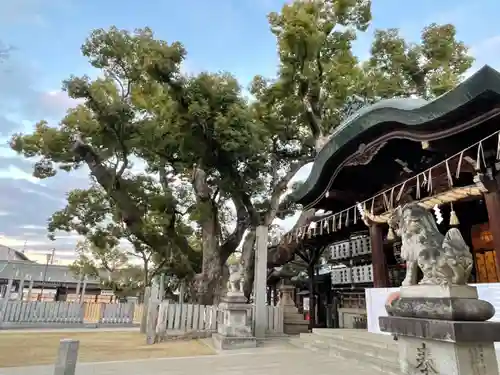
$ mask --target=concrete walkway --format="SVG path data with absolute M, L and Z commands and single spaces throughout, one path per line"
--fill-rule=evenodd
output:
M 94 363 L 79 364 L 75 375 L 196 375 L 200 374 L 207 375 L 305 375 L 309 374 L 320 375 L 352 374 L 357 375 L 375 375 L 367 367 L 355 363 L 302 349 L 295 348 L 288 344 L 266 347 L 254 349 L 237 351 L 229 351 L 213 356 L 142 360 L 118 362 Z M 31 366 L 33 367 L 0 368 L 0 375 L 53 375 L 53 366 Z

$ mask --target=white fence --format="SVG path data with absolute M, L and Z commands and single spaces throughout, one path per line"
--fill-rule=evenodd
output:
M 134 310 L 136 306 L 134 303 L 113 303 L 107 304 L 103 303 L 101 310 L 101 315 L 99 319 L 99 324 L 132 324 L 134 319 Z
M 189 304 L 177 304 L 166 301 L 160 304 L 158 314 L 158 318 L 156 326 L 156 334 L 163 334 L 168 331 L 204 331 L 215 332 L 221 319 L 221 311 L 215 306 L 209 306 Z M 283 308 L 275 306 L 267 306 L 268 312 L 267 332 L 270 334 L 283 334 Z M 252 322 L 252 317 L 250 314 L 247 321 Z
M 267 306 L 268 317 L 267 322 L 267 334 L 281 334 L 284 332 L 283 327 L 283 308 L 278 306 Z
M 3 306 L 3 310 L 0 319 L 0 323 L 37 323 L 41 322 L 46 323 L 83 323 L 84 317 L 84 309 L 81 304 L 66 302 L 37 302 L 7 301 Z
M 178 304 L 167 302 L 160 303 L 158 314 L 158 318 L 156 328 L 156 332 L 160 333 L 168 331 L 215 331 L 217 328 L 217 320 L 218 310 L 216 306 L 211 306 L 187 304 Z
M 127 326 L 139 323 L 142 315 L 143 306 L 132 303 L 89 303 L 54 301 L 0 301 L 0 329 L 32 327 L 87 327 L 107 325 Z M 218 307 L 192 304 L 177 304 L 166 301 L 160 304 L 158 311 L 158 318 L 155 325 L 156 333 L 197 331 L 202 332 L 215 332 L 222 317 Z M 275 306 L 267 306 L 268 311 L 267 334 L 283 334 L 283 308 Z M 253 311 L 248 318 L 251 323 Z
M 0 301 L 0 328 L 33 327 L 64 326 L 93 325 L 130 325 L 134 323 L 134 313 L 135 305 L 131 303 L 118 303 L 114 304 L 96 303 L 89 303 L 54 301 Z

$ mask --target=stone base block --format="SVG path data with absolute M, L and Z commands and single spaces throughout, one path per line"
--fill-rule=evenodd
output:
M 381 332 L 389 332 L 399 336 L 406 336 L 424 339 L 439 341 L 459 343 L 490 342 L 500 342 L 500 322 L 479 322 L 457 321 L 437 320 L 388 316 L 390 317 L 379 317 L 379 324 Z
M 226 296 L 222 297 L 222 302 L 230 303 L 235 304 L 233 303 L 240 304 L 245 304 L 247 303 L 247 299 L 242 292 L 227 292 Z
M 398 339 L 399 357 L 399 361 L 401 372 L 406 375 L 420 375 L 424 374 L 435 375 L 499 375 L 496 353 L 493 342 L 486 343 L 482 342 L 464 343 L 458 343 L 438 341 L 411 337 L 400 336 Z
M 416 298 L 406 298 L 394 299 L 390 305 L 386 305 L 386 309 L 389 314 L 394 316 L 442 320 L 465 321 L 486 321 L 493 317 L 495 313 L 495 309 L 491 303 L 482 300 L 469 298 L 425 298 L 420 297 Z
M 255 348 L 257 345 L 257 341 L 255 337 L 235 337 L 225 336 L 215 332 L 212 336 L 212 340 L 215 348 L 218 350 L 229 350 L 251 348 Z
M 452 285 L 448 286 L 432 285 L 414 285 L 416 286 L 402 287 L 400 289 L 400 298 L 453 298 L 478 299 L 477 287 L 466 285 Z
M 397 335 L 400 368 L 403 374 L 409 375 L 433 374 L 438 375 L 499 375 L 497 360 L 493 342 L 500 341 L 500 322 L 474 322 L 437 320 L 388 316 L 379 318 L 380 330 Z
M 303 319 L 303 317 L 300 313 L 296 318 L 293 319 L 287 318 L 284 319 L 284 333 L 288 335 L 297 335 L 301 333 L 305 333 L 309 332 L 309 322 Z

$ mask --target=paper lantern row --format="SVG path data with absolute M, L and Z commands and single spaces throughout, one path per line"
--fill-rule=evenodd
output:
M 348 240 L 337 242 L 329 246 L 329 250 L 330 254 L 332 260 L 337 260 L 348 259 L 357 256 L 371 253 L 371 244 L 369 236 L 360 236 L 355 238 Z
M 357 283 L 366 283 L 373 282 L 373 267 L 370 263 L 370 265 L 359 266 L 334 269 L 331 271 L 332 281 L 332 285 L 337 285 Z

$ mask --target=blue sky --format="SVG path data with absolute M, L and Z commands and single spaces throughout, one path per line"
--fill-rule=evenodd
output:
M 127 29 L 150 26 L 160 39 L 183 42 L 188 51 L 188 56 L 184 69 L 191 72 L 224 70 L 232 72 L 245 86 L 256 73 L 272 77 L 277 63 L 275 41 L 268 28 L 266 14 L 281 7 L 284 1 L 270 0 L 189 0 L 179 1 L 151 0 L 144 2 L 125 0 L 0 0 L 0 41 L 15 47 L 10 60 L 0 66 L 0 141 L 5 141 L 12 132 L 29 130 L 35 121 L 45 118 L 57 121 L 73 103 L 60 91 L 61 81 L 72 74 L 78 75 L 91 73 L 87 63 L 80 53 L 80 46 L 92 29 L 112 26 Z M 500 2 L 491 0 L 472 1 L 460 0 L 425 0 L 404 2 L 400 0 L 374 0 L 372 28 L 356 42 L 356 53 L 361 58 L 367 58 L 372 34 L 375 28 L 397 27 L 408 40 L 417 41 L 422 28 L 429 23 L 454 23 L 458 30 L 458 37 L 467 43 L 478 60 L 474 69 L 487 63 L 500 69 L 500 28 L 496 19 L 500 11 Z M 0 242 L 21 249 L 26 239 L 27 247 L 33 254 L 45 252 L 55 245 L 60 258 L 70 258 L 75 237 L 61 238 L 54 244 L 47 242 L 44 236 L 46 218 L 63 204 L 64 195 L 69 189 L 87 184 L 83 175 L 62 175 L 41 184 L 30 178 L 30 163 L 16 157 L 5 147 L 0 147 L 0 190 L 7 199 L 0 200 Z

